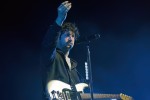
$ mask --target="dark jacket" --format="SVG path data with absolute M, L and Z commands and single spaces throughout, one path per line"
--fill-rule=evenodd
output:
M 77 69 L 76 71 L 77 62 L 72 59 L 71 60 L 71 70 L 69 70 L 69 67 L 65 59 L 65 57 L 63 53 L 60 49 L 56 48 L 57 40 L 57 39 L 59 36 L 60 35 L 59 32 L 61 28 L 61 27 L 54 23 L 55 24 L 51 25 L 43 40 L 42 44 L 41 61 L 41 65 L 43 69 L 43 88 L 45 89 L 48 82 L 52 80 L 59 80 L 71 85 L 72 84 L 76 84 L 80 82 L 80 80 L 78 76 Z

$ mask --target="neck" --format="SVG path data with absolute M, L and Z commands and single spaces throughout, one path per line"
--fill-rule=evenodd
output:
M 65 52 L 64 53 L 65 57 L 68 57 L 69 55 L 69 51 Z

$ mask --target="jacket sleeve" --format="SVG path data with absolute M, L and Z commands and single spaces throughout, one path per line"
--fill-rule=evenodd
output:
M 45 90 L 46 86 L 47 74 L 47 69 L 49 66 L 50 68 L 49 63 L 51 63 L 51 60 L 52 56 L 56 55 L 54 54 L 56 49 L 57 40 L 60 34 L 59 33 L 59 32 L 61 28 L 62 27 L 58 26 L 55 22 L 52 26 L 51 24 L 45 35 L 41 44 L 41 48 L 40 61 L 41 71 L 42 77 L 43 93 L 44 98 L 47 97 L 47 92 Z
M 54 22 L 52 26 L 51 24 L 45 35 L 43 39 L 42 46 L 48 48 L 55 48 L 56 46 L 56 42 L 58 41 L 56 41 L 59 35 L 59 33 L 60 29 L 62 28 L 55 23 Z
M 60 32 L 59 32 L 61 28 L 62 27 L 58 26 L 55 22 L 52 26 L 51 24 L 43 39 L 41 46 L 42 48 L 41 47 L 42 54 L 41 52 L 42 56 L 41 54 L 43 60 L 44 58 L 44 61 L 45 59 L 44 63 L 50 62 L 49 61 L 50 61 L 50 60 L 53 56 L 55 52 L 54 52 L 56 49 L 57 40 L 60 34 Z M 47 62 L 45 62 L 46 61 L 48 61 Z

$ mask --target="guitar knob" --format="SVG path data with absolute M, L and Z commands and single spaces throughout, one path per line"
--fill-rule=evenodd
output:
M 53 90 L 51 93 L 54 94 L 57 92 Z
M 53 90 L 51 93 L 52 93 L 53 99 L 51 100 L 56 100 L 56 94 L 55 96 L 56 93 L 57 92 Z

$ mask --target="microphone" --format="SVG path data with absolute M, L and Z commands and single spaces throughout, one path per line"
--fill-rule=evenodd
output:
M 92 35 L 84 37 L 79 37 L 79 40 L 76 41 L 76 44 L 80 44 L 86 42 L 91 42 L 92 41 L 100 38 L 100 34 L 92 34 Z

